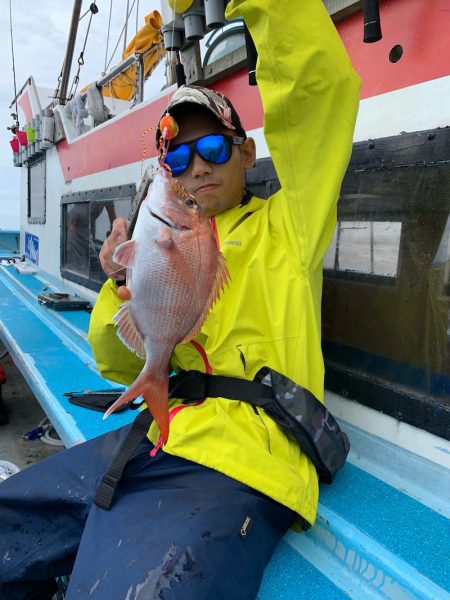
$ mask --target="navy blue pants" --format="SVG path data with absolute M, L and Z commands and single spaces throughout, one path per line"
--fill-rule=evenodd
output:
M 281 537 L 290 526 L 295 516 L 293 512 L 247 486 L 211 469 L 160 451 L 154 459 L 149 456 L 152 445 L 146 439 L 142 442 L 127 466 L 117 491 L 112 509 L 108 512 L 93 504 L 95 489 L 128 431 L 128 426 L 55 455 L 11 477 L 0 484 L 0 599 L 17 600 L 51 598 L 52 577 L 72 573 L 66 596 L 67 600 L 105 599 L 150 600 L 252 599 L 256 597 L 264 568 Z

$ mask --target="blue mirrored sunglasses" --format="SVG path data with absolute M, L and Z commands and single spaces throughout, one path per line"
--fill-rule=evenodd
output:
M 194 151 L 205 161 L 215 164 L 224 164 L 230 159 L 232 151 L 232 145 L 239 145 L 245 143 L 245 138 L 241 137 L 222 134 L 209 134 L 175 146 L 170 146 L 164 161 L 166 165 L 170 168 L 172 176 L 176 177 L 182 174 L 188 167 Z

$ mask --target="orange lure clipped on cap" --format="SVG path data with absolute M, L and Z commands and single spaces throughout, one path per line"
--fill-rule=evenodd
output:
M 165 163 L 165 159 L 171 140 L 176 137 L 179 131 L 179 127 L 177 122 L 170 114 L 166 113 L 160 120 L 159 127 L 161 134 L 159 145 L 160 153 L 159 162 L 161 166 L 166 172 L 170 173 L 170 169 Z
M 170 140 L 177 136 L 179 129 L 178 123 L 176 121 L 170 114 L 167 114 L 162 117 L 160 121 L 159 126 L 161 133 L 162 138 L 165 140 Z

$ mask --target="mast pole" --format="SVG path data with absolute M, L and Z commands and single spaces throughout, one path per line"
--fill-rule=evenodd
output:
M 72 16 L 69 34 L 63 66 L 61 80 L 61 85 L 59 91 L 59 95 L 58 104 L 65 104 L 67 99 L 66 97 L 73 56 L 77 34 L 78 26 L 82 4 L 82 0 L 74 0 Z

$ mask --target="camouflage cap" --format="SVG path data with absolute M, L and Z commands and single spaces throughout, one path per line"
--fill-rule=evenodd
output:
M 239 117 L 234 107 L 229 99 L 219 92 L 203 87 L 191 85 L 184 85 L 176 90 L 161 118 L 168 113 L 175 117 L 178 107 L 189 104 L 197 105 L 203 107 L 222 123 L 228 129 L 235 130 L 239 136 L 246 138 L 247 136 Z M 161 132 L 158 126 L 157 133 L 157 144 L 158 144 Z

